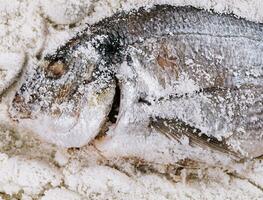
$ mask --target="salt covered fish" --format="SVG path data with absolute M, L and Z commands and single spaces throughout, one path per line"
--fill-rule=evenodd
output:
M 223 152 L 236 152 L 251 156 L 258 156 L 263 154 L 262 130 L 263 120 L 262 96 L 263 92 L 263 25 L 230 15 L 214 13 L 191 7 L 177 7 L 166 5 L 159 5 L 149 9 L 140 8 L 127 13 L 122 12 L 101 21 L 82 31 L 52 54 L 45 57 L 28 71 L 22 84 L 10 106 L 10 115 L 22 125 L 32 130 L 48 141 L 66 147 L 78 147 L 87 144 L 100 132 L 112 111 L 123 110 L 128 98 L 124 96 L 133 92 L 132 105 L 141 107 L 141 111 L 137 113 L 132 113 L 153 128 L 173 139 L 179 139 L 184 135 L 201 146 L 208 146 Z M 118 94 L 119 86 L 121 91 L 120 100 L 120 105 L 114 103 Z M 116 117 L 120 120 L 121 114 Z

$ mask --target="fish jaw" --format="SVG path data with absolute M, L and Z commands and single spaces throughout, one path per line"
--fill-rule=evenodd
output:
M 85 145 L 89 143 L 100 131 L 107 118 L 108 113 L 110 112 L 114 97 L 115 93 L 115 85 L 113 82 L 110 86 L 99 93 L 93 91 L 85 95 L 83 102 L 80 106 L 79 113 L 76 113 L 75 115 L 64 113 L 58 116 L 53 115 L 50 113 L 41 113 L 41 111 L 37 112 L 33 114 L 21 117 L 21 115 L 15 111 L 13 107 L 9 108 L 9 113 L 12 113 L 12 118 L 18 121 L 18 127 L 28 130 L 34 133 L 41 139 L 49 143 L 52 143 L 62 147 L 70 148 L 71 147 L 80 147 Z

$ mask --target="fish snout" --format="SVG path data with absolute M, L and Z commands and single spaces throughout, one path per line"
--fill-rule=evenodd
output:
M 12 120 L 17 121 L 21 120 L 19 119 L 24 119 L 31 118 L 31 113 L 32 115 L 31 109 L 29 104 L 27 103 L 26 102 L 25 98 L 21 95 L 17 93 L 16 92 L 14 99 L 12 101 L 11 105 L 9 109 L 9 113 Z

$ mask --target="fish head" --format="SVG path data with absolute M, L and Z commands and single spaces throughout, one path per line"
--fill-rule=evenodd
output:
M 10 106 L 9 112 L 12 119 L 17 122 L 21 126 L 31 130 L 47 141 L 65 147 L 78 147 L 86 144 L 97 135 L 105 121 L 108 114 L 111 108 L 115 92 L 115 84 L 114 80 L 108 80 L 104 87 L 101 87 L 97 80 L 99 77 L 94 79 L 93 75 L 98 61 L 88 48 L 79 47 L 74 49 L 60 49 L 54 54 L 45 56 L 41 61 L 33 65 L 26 73 L 25 78 L 20 87 L 16 92 Z

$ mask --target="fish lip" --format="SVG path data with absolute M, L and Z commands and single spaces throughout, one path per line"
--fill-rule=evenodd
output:
M 16 105 L 17 103 L 13 101 L 11 105 L 8 110 L 8 113 L 12 121 L 17 121 L 17 122 L 24 119 L 31 119 L 32 117 L 32 112 L 29 106 L 24 103 L 23 103 L 20 105 Z

